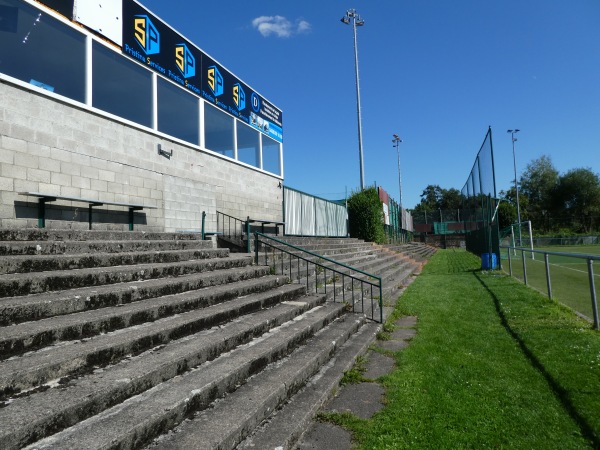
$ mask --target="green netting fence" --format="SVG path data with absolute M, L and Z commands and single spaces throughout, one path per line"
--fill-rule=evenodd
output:
M 492 131 L 490 126 L 486 135 L 467 180 L 461 192 L 463 200 L 463 215 L 462 219 L 464 223 L 466 248 L 473 253 L 481 256 L 483 265 L 494 269 L 494 259 L 500 264 L 499 251 L 499 232 L 497 216 L 497 210 L 498 202 L 496 190 L 494 161 L 492 139 Z M 484 256 L 489 259 L 489 265 L 484 262 Z

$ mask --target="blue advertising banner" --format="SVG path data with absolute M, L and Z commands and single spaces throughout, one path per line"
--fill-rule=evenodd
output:
M 193 46 L 160 20 L 146 10 L 140 5 L 132 1 L 123 1 L 123 39 L 122 50 L 125 55 L 146 65 L 151 69 L 177 83 L 194 93 L 200 96 L 200 73 L 201 53 Z
M 202 97 L 216 106 L 248 124 L 267 135 L 280 142 L 282 141 L 282 134 L 281 111 L 237 78 L 227 70 L 207 55 L 203 54 L 202 61 L 203 72 L 202 77 Z
M 123 37 L 122 50 L 123 54 L 145 65 L 152 70 L 178 84 L 224 111 L 278 141 L 282 143 L 282 111 L 250 88 L 222 66 L 177 33 L 157 17 L 153 15 L 142 6 L 133 0 L 123 0 Z

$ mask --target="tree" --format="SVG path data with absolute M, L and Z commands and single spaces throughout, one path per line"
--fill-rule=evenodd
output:
M 361 191 L 354 192 L 348 199 L 349 232 L 351 237 L 362 239 L 369 242 L 384 243 L 386 238 L 384 223 L 384 218 L 383 205 L 379 197 L 377 190 L 372 186 Z
M 555 210 L 561 210 L 576 220 L 575 224 L 580 228 L 577 231 L 588 233 L 594 228 L 594 219 L 600 215 L 600 177 L 589 168 L 578 168 L 569 171 L 560 177 L 557 185 L 554 191 L 554 198 Z
M 439 185 L 428 185 L 423 191 L 421 195 L 421 201 L 415 208 L 416 211 L 432 211 L 441 209 L 445 210 L 460 209 L 462 206 L 462 196 L 461 192 L 454 188 L 446 189 L 441 188 Z
M 525 172 L 521 175 L 520 184 L 521 186 L 519 199 L 521 204 L 521 194 L 528 199 L 529 207 L 525 216 L 522 211 L 521 217 L 523 221 L 529 219 L 539 228 L 548 231 L 549 227 L 549 217 L 554 208 L 553 194 L 558 184 L 559 178 L 559 173 L 554 167 L 549 156 L 543 154 L 541 157 L 529 163 L 526 168 Z
M 420 204 L 416 205 L 415 210 L 420 211 L 430 211 L 434 210 L 439 209 L 442 197 L 442 188 L 438 185 L 428 185 L 423 191 L 421 195 L 421 199 Z

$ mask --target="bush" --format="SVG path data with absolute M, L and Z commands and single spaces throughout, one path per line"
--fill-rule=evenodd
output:
M 351 237 L 362 239 L 369 242 L 385 243 L 386 239 L 384 224 L 383 204 L 379 198 L 377 191 L 374 187 L 370 187 L 358 192 L 353 193 L 348 200 L 349 231 Z

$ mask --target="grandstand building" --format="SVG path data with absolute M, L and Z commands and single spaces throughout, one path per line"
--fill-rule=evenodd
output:
M 107 0 L 96 2 L 77 0 L 0 0 L 0 227 L 13 228 L 44 226 L 51 228 L 87 228 L 94 213 L 93 229 L 125 229 L 131 216 L 137 230 L 160 231 L 199 230 L 203 211 L 207 213 L 207 227 L 214 226 L 217 210 L 235 217 L 282 220 L 283 143 L 281 110 L 135 0 Z

